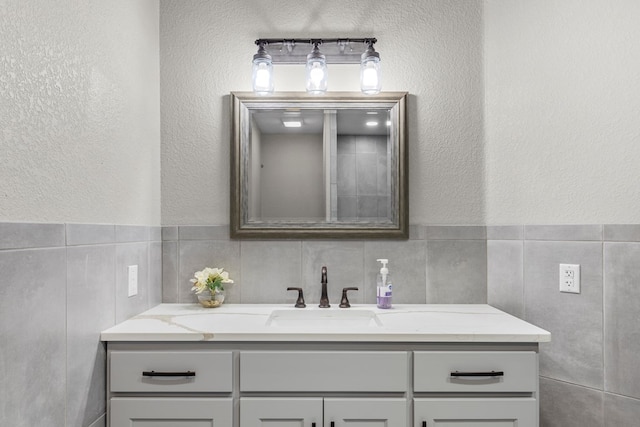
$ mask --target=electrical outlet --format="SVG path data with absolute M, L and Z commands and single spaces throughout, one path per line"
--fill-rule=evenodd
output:
M 128 297 L 134 296 L 138 294 L 138 265 L 132 265 L 128 267 Z
M 580 265 L 576 264 L 560 264 L 559 269 L 559 288 L 560 292 L 573 293 L 580 293 Z

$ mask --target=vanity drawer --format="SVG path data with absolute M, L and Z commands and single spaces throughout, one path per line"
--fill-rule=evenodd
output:
M 335 392 L 405 392 L 408 386 L 408 353 L 400 351 L 375 352 L 377 351 L 355 352 L 342 351 L 310 352 L 245 351 L 240 354 L 240 387 L 243 392 Z
M 538 371 L 537 352 L 526 352 L 506 351 L 502 352 L 484 351 L 435 351 L 433 352 L 414 352 L 414 391 L 419 392 L 533 392 L 537 391 Z
M 110 392 L 232 392 L 232 352 L 208 351 L 113 351 L 110 355 Z

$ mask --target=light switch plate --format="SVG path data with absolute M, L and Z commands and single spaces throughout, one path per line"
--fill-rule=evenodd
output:
M 559 288 L 560 292 L 573 293 L 580 293 L 580 264 L 560 264 L 559 269 Z
M 138 265 L 132 265 L 128 267 L 128 296 L 130 297 L 134 296 L 138 294 Z

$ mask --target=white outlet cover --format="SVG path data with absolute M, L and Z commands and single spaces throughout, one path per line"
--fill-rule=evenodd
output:
M 559 288 L 560 292 L 573 293 L 580 294 L 580 264 L 559 264 Z
M 138 294 L 138 265 L 132 265 L 128 267 L 128 297 L 134 296 Z

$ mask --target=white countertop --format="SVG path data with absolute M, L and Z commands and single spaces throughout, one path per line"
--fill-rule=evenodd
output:
M 485 304 L 421 304 L 411 305 L 399 304 L 388 310 L 379 309 L 374 305 L 354 305 L 346 310 L 335 307 L 321 309 L 315 306 L 295 310 L 291 305 L 243 304 L 225 304 L 217 308 L 204 308 L 196 304 L 161 304 L 149 310 L 106 330 L 101 333 L 101 341 L 235 341 L 258 342 L 281 341 L 392 342 L 480 342 L 529 343 L 550 341 L 550 333 L 515 317 Z M 370 318 L 375 319 L 367 324 L 362 323 Z M 272 313 L 276 316 L 286 316 L 273 320 Z M 311 319 L 298 319 L 300 315 Z M 323 317 L 313 319 L 316 314 Z

